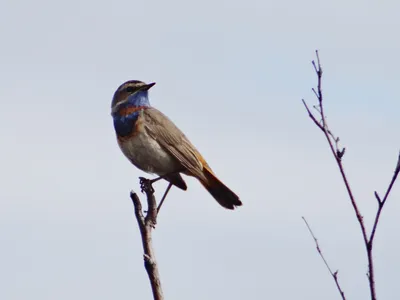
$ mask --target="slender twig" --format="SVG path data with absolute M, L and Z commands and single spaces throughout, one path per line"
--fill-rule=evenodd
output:
M 319 245 L 318 241 L 313 232 L 311 228 L 308 223 L 304 217 L 302 217 L 302 218 L 306 225 L 311 235 L 314 240 L 316 247 L 317 250 L 323 261 L 329 272 L 333 278 L 335 282 L 337 288 L 343 300 L 346 300 L 344 293 L 338 281 L 338 270 L 334 272 L 333 273 L 327 261 L 322 253 L 322 251 Z
M 141 202 L 137 194 L 131 191 L 130 196 L 133 202 L 135 215 L 138 223 L 142 239 L 142 243 L 144 252 L 144 265 L 148 275 L 153 293 L 153 300 L 164 300 L 158 268 L 152 243 L 152 229 L 154 229 L 157 222 L 157 204 L 154 195 L 154 191 L 149 180 L 141 178 L 141 185 L 142 191 L 146 193 L 148 206 L 148 210 L 146 216 L 143 215 Z
M 369 240 L 369 246 L 372 251 L 373 243 L 377 227 L 383 207 L 386 202 L 394 184 L 399 174 L 400 170 L 400 152 L 399 154 L 397 164 L 392 178 L 384 197 L 381 201 L 380 197 L 376 191 L 374 193 L 378 201 L 378 210 L 375 217 L 374 223 Z
M 359 209 L 343 167 L 342 159 L 345 153 L 345 148 L 340 148 L 338 143 L 340 139 L 334 135 L 328 126 L 323 104 L 322 83 L 322 74 L 323 74 L 318 51 L 316 51 L 317 62 L 311 61 L 318 78 L 317 90 L 312 89 L 318 101 L 319 106 L 315 107 L 322 121 L 318 121 L 309 108 L 304 99 L 302 101 L 310 118 L 319 129 L 321 129 L 328 142 L 331 151 L 336 161 L 353 208 L 357 218 L 362 234 L 363 239 L 367 254 L 368 264 L 368 276 L 371 300 L 376 300 L 375 280 L 374 271 L 374 265 L 372 251 L 373 243 L 378 223 L 380 219 L 381 213 L 385 203 L 396 180 L 400 171 L 400 153 L 394 174 L 383 199 L 380 198 L 379 194 L 375 191 L 375 197 L 378 202 L 378 208 L 370 236 L 368 236 L 363 217 Z

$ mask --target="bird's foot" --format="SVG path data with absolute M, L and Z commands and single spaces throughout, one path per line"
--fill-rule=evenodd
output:
M 152 186 L 153 181 L 145 178 L 143 177 L 139 177 L 141 189 L 141 192 L 149 193 L 153 194 L 154 192 L 154 188 Z

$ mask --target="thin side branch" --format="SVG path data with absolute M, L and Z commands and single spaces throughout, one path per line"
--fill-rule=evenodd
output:
M 143 215 L 141 202 L 137 194 L 131 191 L 130 196 L 132 200 L 134 207 L 135 216 L 137 220 L 141 234 L 144 253 L 144 265 L 150 281 L 154 300 L 164 300 L 158 268 L 154 251 L 152 244 L 152 229 L 154 229 L 157 222 L 157 204 L 154 195 L 154 191 L 149 180 L 142 178 L 140 178 L 142 191 L 146 193 L 148 206 L 148 210 L 146 216 Z
M 317 250 L 323 261 L 329 272 L 333 278 L 335 282 L 337 288 L 343 300 L 346 300 L 344 293 L 338 281 L 338 270 L 334 272 L 333 273 L 327 261 L 322 253 L 320 246 L 319 247 L 318 241 L 313 232 L 311 228 L 308 223 L 304 217 L 302 217 L 302 218 L 306 225 L 311 235 L 314 240 L 316 247 Z
M 389 185 L 384 197 L 382 201 L 376 191 L 375 192 L 375 197 L 377 198 L 378 204 L 378 209 L 375 218 L 374 223 L 369 240 L 369 247 L 372 251 L 373 243 L 377 227 L 381 214 L 383 208 L 386 202 L 394 184 L 399 174 L 400 170 L 400 152 L 399 154 L 395 170 Z
M 316 126 L 322 130 L 324 133 L 324 130 L 322 126 L 317 120 L 311 112 L 307 104 L 303 98 L 302 101 L 307 111 L 309 116 L 313 122 L 314 122 Z

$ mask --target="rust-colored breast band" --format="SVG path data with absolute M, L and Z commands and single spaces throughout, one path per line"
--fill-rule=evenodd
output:
M 127 116 L 131 114 L 141 110 L 143 109 L 147 109 L 149 107 L 143 106 L 128 106 L 130 107 L 125 107 L 120 109 L 119 111 L 119 115 L 122 116 Z

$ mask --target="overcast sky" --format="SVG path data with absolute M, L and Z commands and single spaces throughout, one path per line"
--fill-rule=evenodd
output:
M 138 176 L 146 175 L 130 164 L 117 147 L 110 112 L 110 101 L 115 90 L 124 80 L 135 79 L 158 83 L 150 92 L 151 103 L 170 117 L 186 134 L 201 152 L 219 177 L 242 198 L 244 206 L 232 212 L 221 208 L 195 179 L 187 178 L 188 192 L 173 189 L 159 216 L 154 242 L 166 300 L 243 299 L 339 299 L 335 285 L 317 253 L 301 216 L 308 219 L 332 268 L 339 269 L 339 279 L 348 299 L 367 299 L 369 294 L 366 275 L 367 264 L 359 228 L 333 158 L 321 133 L 308 118 L 300 99 L 315 102 L 311 89 L 317 82 L 311 63 L 315 49 L 319 49 L 324 69 L 324 93 L 329 124 L 347 149 L 344 164 L 369 230 L 376 207 L 373 190 L 383 194 L 391 178 L 399 148 L 400 72 L 399 1 L 294 1 L 95 1 L 5 0 L 0 5 L 0 97 L 1 101 L 0 118 L 1 151 L 0 160 L 0 299 L 68 300 L 73 299 L 152 299 L 148 278 L 143 266 L 141 241 L 129 196 L 131 188 L 139 192 Z M 400 243 L 399 239 L 400 187 L 396 185 L 383 213 L 375 244 L 377 292 L 380 299 L 399 299 Z M 165 189 L 165 183 L 156 183 L 158 195 Z

